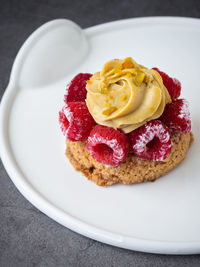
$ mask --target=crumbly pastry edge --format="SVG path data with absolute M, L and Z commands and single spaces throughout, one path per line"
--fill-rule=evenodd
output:
M 66 155 L 76 171 L 80 171 L 90 180 L 94 181 L 97 185 L 102 186 L 107 186 L 112 185 L 118 183 L 128 184 L 132 184 L 144 182 L 153 181 L 162 176 L 174 168 L 181 163 L 184 159 L 187 153 L 189 147 L 193 141 L 193 135 L 191 132 L 187 134 L 173 133 L 172 138 L 173 146 L 171 151 L 165 160 L 161 162 L 143 160 L 130 153 L 125 162 L 116 167 L 108 166 L 98 162 L 90 155 L 86 148 L 86 142 L 74 142 L 66 141 Z

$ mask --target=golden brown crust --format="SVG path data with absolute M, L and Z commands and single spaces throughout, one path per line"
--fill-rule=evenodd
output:
M 69 159 L 71 163 L 77 171 L 81 171 L 89 180 L 93 180 L 96 184 L 102 186 L 106 186 L 111 185 L 116 183 L 131 184 L 156 180 L 156 179 L 165 174 L 182 162 L 186 155 L 188 149 L 193 139 L 192 133 L 184 134 L 176 134 L 178 133 L 172 135 L 173 146 L 171 151 L 168 155 L 165 161 L 161 162 L 141 160 L 132 154 L 129 155 L 125 163 L 123 163 L 116 167 L 106 166 L 96 161 L 89 153 L 86 148 L 85 142 L 73 142 L 67 141 L 66 155 Z

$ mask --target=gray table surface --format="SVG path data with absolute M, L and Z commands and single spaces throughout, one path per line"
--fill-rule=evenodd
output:
M 157 255 L 126 250 L 110 246 L 90 239 L 73 232 L 55 222 L 42 213 L 29 203 L 18 191 L 8 176 L 1 162 L 0 164 L 0 266 L 88 266 L 190 266 L 200 266 L 200 255 L 194 255 L 187 256 Z M 22 0 L 17 1 L 5 0 L 0 0 L 0 95 L 1 97 L 8 83 L 11 67 L 17 52 L 28 36 L 37 28 L 44 23 L 53 19 L 60 18 L 67 18 L 74 21 L 84 28 L 94 25 L 110 21 L 132 17 L 155 16 L 182 16 L 199 18 L 200 14 L 200 1 L 196 0 L 179 1 L 139 0 L 103 1 L 97 0 L 67 1 L 40 0 L 36 1 Z

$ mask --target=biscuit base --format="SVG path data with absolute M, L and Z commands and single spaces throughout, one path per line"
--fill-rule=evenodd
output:
M 89 180 L 93 180 L 97 185 L 102 186 L 107 186 L 112 185 L 118 183 L 128 184 L 132 184 L 144 182 L 153 181 L 162 176 L 171 170 L 183 161 L 190 145 L 193 140 L 193 136 L 192 133 L 184 134 L 177 133 L 173 133 L 172 138 L 173 146 L 171 151 L 167 157 L 164 161 L 149 161 L 140 159 L 131 153 L 128 155 L 127 160 L 123 163 L 116 167 L 111 166 L 107 166 L 103 164 L 96 161 L 89 153 L 86 148 L 86 142 L 74 142 L 66 141 L 67 145 L 66 151 L 66 155 L 69 159 L 71 163 L 77 171 L 81 171 Z

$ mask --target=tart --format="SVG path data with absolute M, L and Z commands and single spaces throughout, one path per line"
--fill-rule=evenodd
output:
M 59 113 L 59 121 L 61 129 L 66 139 L 66 155 L 76 170 L 82 172 L 89 180 L 93 180 L 97 185 L 104 186 L 112 185 L 116 183 L 131 184 L 156 180 L 158 178 L 171 170 L 184 160 L 193 138 L 191 131 L 191 122 L 188 102 L 184 99 L 180 98 L 181 88 L 181 83 L 175 78 L 170 77 L 165 73 L 156 68 L 149 69 L 138 63 L 129 57 L 121 60 L 117 59 L 112 60 L 105 63 L 101 71 L 93 74 L 85 73 L 81 73 L 76 76 L 67 87 L 67 91 L 64 98 L 65 105 Z

